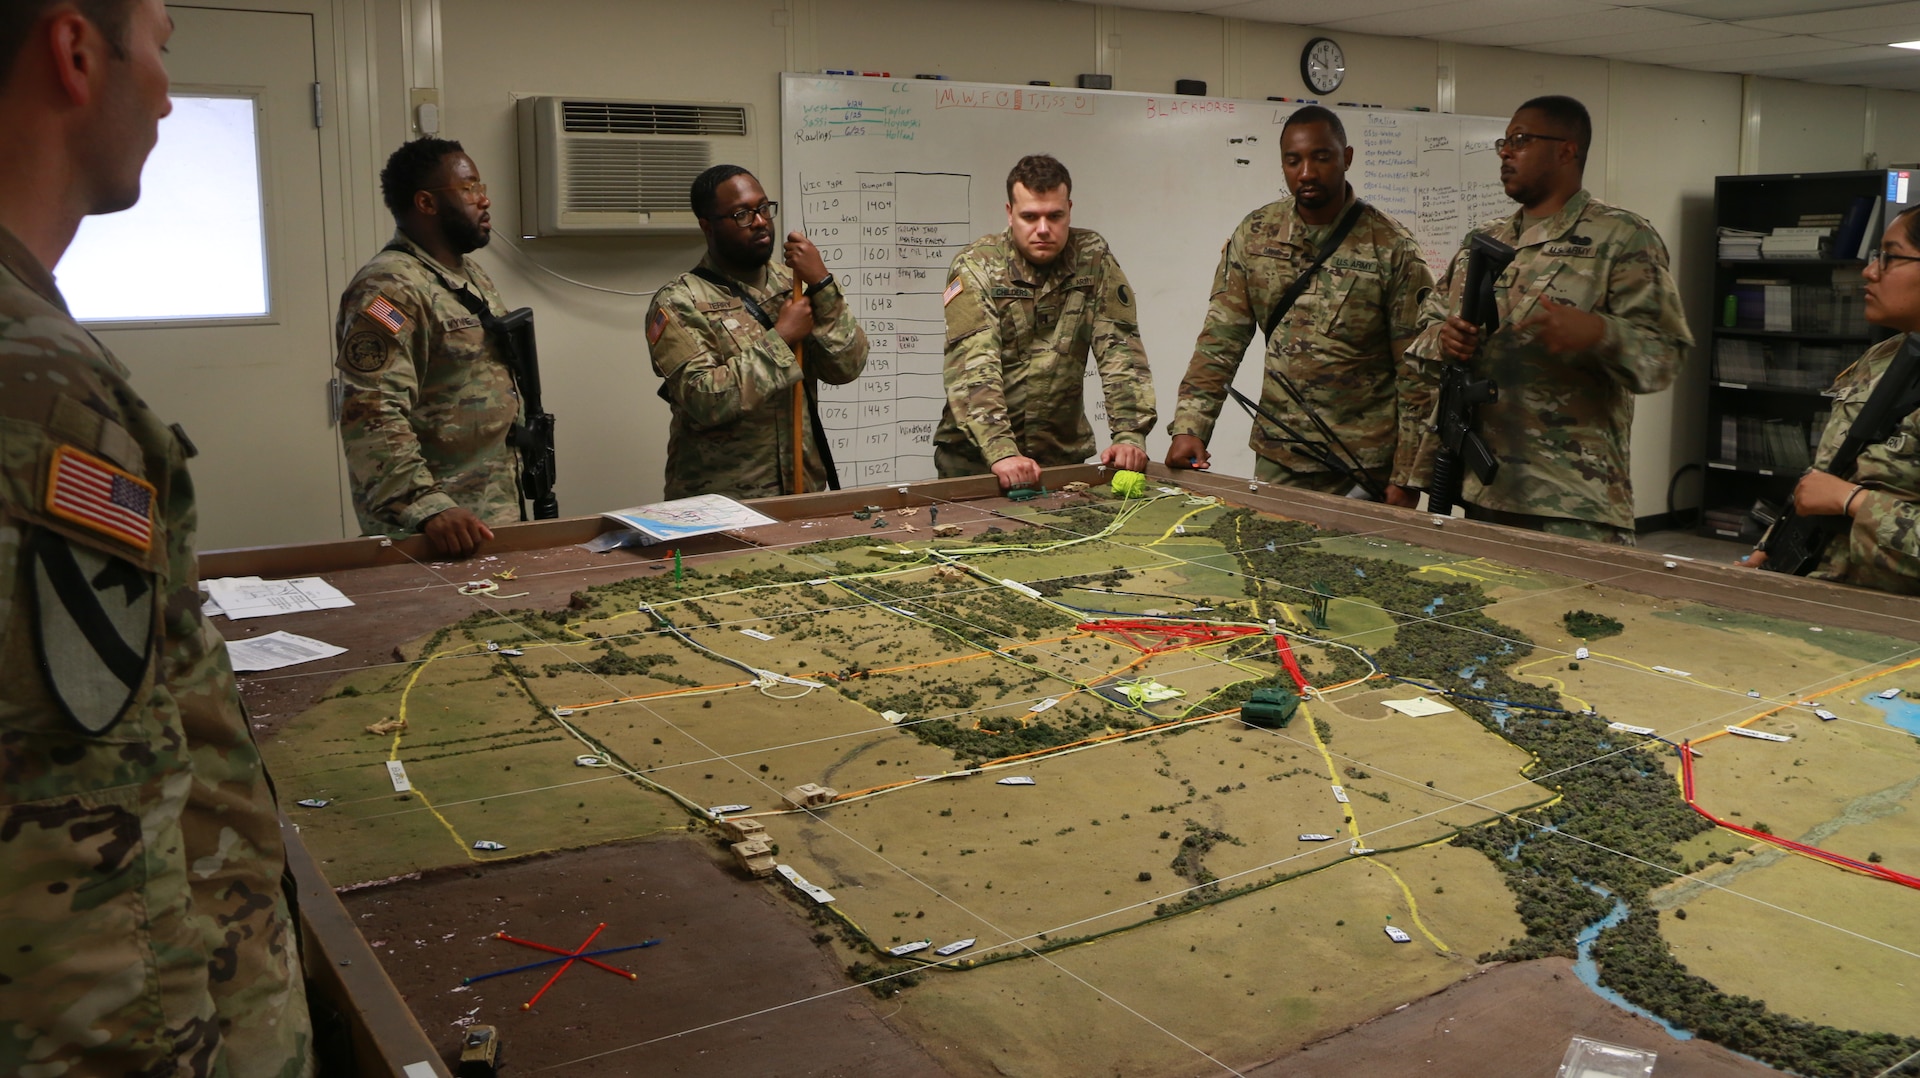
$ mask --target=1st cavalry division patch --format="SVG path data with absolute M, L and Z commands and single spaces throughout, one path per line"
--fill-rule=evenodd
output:
M 152 576 L 124 559 L 75 544 L 46 528 L 35 528 L 26 549 L 35 591 L 35 617 L 39 649 L 48 685 L 70 718 L 88 734 L 103 734 L 150 691 L 153 680 L 156 594 Z
M 146 552 L 152 543 L 152 514 L 155 490 L 151 484 L 106 461 L 66 445 L 57 446 L 47 477 L 45 508 L 48 513 Z

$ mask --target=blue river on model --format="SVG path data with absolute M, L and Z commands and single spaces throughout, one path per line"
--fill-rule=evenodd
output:
M 1629 1002 L 1617 992 L 1599 985 L 1598 967 L 1591 955 L 1592 946 L 1601 931 L 1620 923 L 1628 916 L 1629 908 L 1624 902 L 1614 899 L 1614 907 L 1608 915 L 1584 927 L 1576 936 L 1578 956 L 1574 968 L 1575 975 L 1593 992 L 1617 1006 L 1655 1022 L 1676 1039 L 1687 1040 L 1694 1038 L 1691 1033 L 1677 1028 L 1648 1011 Z M 1869 695 L 1863 702 L 1881 711 L 1889 725 L 1920 738 L 1920 702 L 1904 697 L 1888 700 L 1876 695 Z M 1588 889 L 1604 897 L 1613 898 L 1606 889 L 1582 882 Z M 1518 843 L 1508 854 L 1509 858 L 1517 858 L 1519 848 Z
M 1625 920 L 1629 912 L 1627 904 L 1615 898 L 1613 910 L 1605 917 L 1586 926 L 1576 936 L 1578 958 L 1574 965 L 1574 973 L 1590 990 L 1617 1007 L 1643 1017 L 1657 1024 L 1669 1034 L 1679 1040 L 1693 1040 L 1693 1034 L 1674 1026 L 1651 1012 L 1628 1001 L 1618 992 L 1600 985 L 1598 980 L 1599 970 L 1591 955 L 1592 946 L 1600 932 Z M 1604 888 L 1582 881 L 1582 885 L 1602 897 L 1613 898 L 1612 894 Z

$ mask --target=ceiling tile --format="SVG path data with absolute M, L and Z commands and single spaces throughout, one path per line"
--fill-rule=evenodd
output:
M 1605 4 L 1588 0 L 1451 0 L 1447 2 L 1428 4 L 1414 10 L 1340 19 L 1322 24 L 1330 29 L 1404 36 L 1420 36 L 1592 14 L 1610 10 Z
M 1481 45 L 1523 47 L 1546 41 L 1565 41 L 1575 37 L 1597 37 L 1698 25 L 1705 20 L 1644 8 L 1610 8 L 1589 14 L 1540 19 L 1460 32 L 1443 31 L 1430 34 L 1434 39 Z
M 1763 73 L 1771 75 L 1784 70 L 1811 68 L 1843 64 L 1856 64 L 1885 58 L 1889 50 L 1884 47 L 1854 47 L 1793 54 L 1700 61 L 1681 65 L 1700 70 L 1712 70 L 1743 73 Z
M 1249 0 L 1245 2 L 1220 4 L 1216 2 L 1202 9 L 1208 13 L 1219 16 L 1315 26 L 1332 20 L 1416 9 L 1428 5 L 1432 0 L 1308 0 Z
M 1704 22 L 1693 25 L 1614 35 L 1569 37 L 1529 47 L 1546 48 L 1555 51 L 1570 51 L 1555 46 L 1585 45 L 1595 54 L 1609 56 L 1655 49 L 1674 49 L 1692 46 L 1718 46 L 1777 39 L 1784 35 L 1719 22 Z
M 1674 13 L 1705 18 L 1725 20 L 1755 19 L 1774 16 L 1789 16 L 1875 6 L 1870 0 L 1670 0 L 1657 4 L 1660 9 Z
M 1920 18 L 1903 24 L 1883 27 L 1832 31 L 1819 31 L 1818 36 L 1822 39 L 1862 44 L 1889 44 L 1896 41 L 1908 41 L 1920 39 Z
M 1906 0 L 1902 2 L 1878 4 L 1874 6 L 1789 15 L 1767 18 L 1745 18 L 1738 20 L 1741 25 L 1783 32 L 1819 34 L 1836 31 L 1855 30 L 1920 22 L 1920 0 Z
M 1832 48 L 1833 43 L 1803 36 L 1783 36 L 1725 44 L 1649 49 L 1643 51 L 1619 54 L 1615 59 L 1654 64 L 1684 64 L 1702 61 L 1736 59 L 1790 53 L 1806 54 L 1811 51 Z

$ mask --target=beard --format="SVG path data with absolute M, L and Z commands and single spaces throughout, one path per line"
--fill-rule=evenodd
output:
M 464 216 L 443 214 L 442 219 L 445 238 L 454 249 L 462 254 L 483 248 L 490 242 L 490 230 L 481 227 L 478 221 Z
M 745 269 L 757 269 L 766 265 L 771 261 L 774 248 L 771 226 L 763 231 L 754 233 L 744 239 L 730 236 L 721 237 L 717 246 L 721 247 L 721 253 L 726 262 Z

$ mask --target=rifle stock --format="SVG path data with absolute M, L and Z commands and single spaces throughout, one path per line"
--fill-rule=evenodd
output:
M 1447 516 L 1460 498 L 1466 469 L 1470 469 L 1483 484 L 1492 482 L 1500 464 L 1477 431 L 1476 406 L 1498 400 L 1498 385 L 1490 379 L 1472 379 L 1466 363 L 1442 359 L 1446 366 L 1442 377 L 1434 427 L 1442 442 L 1435 456 L 1432 480 L 1428 491 L 1430 512 Z M 1477 232 L 1471 237 L 1459 317 L 1483 329 L 1482 341 L 1499 327 L 1496 282 L 1516 255 L 1512 247 Z

